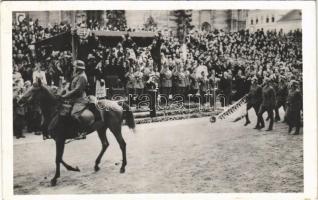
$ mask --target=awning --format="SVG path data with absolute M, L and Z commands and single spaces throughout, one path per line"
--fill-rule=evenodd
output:
M 103 37 L 122 37 L 120 36 L 128 34 L 133 38 L 139 37 L 142 38 L 153 38 L 155 35 L 155 33 L 151 32 L 146 32 L 144 31 L 140 32 L 136 32 L 118 31 L 92 31 L 96 36 Z
M 43 40 L 33 43 L 35 46 L 35 48 L 38 48 L 42 46 L 51 46 L 53 50 L 62 50 L 71 49 L 71 32 L 64 32 Z
M 153 38 L 155 37 L 155 33 L 151 32 L 135 32 L 117 31 L 92 31 L 92 33 L 94 33 L 104 45 L 109 46 L 116 46 L 118 43 L 122 41 L 122 36 L 128 34 L 137 45 L 138 46 L 142 47 L 149 46 L 152 42 Z

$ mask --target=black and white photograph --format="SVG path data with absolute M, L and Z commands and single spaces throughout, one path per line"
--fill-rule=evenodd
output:
M 228 4 L 228 9 L 196 8 L 135 9 L 130 8 L 110 9 L 105 6 L 97 6 L 93 9 L 40 9 L 16 9 L 10 12 L 10 48 L 5 49 L 13 56 L 5 59 L 12 63 L 9 75 L 12 82 L 12 96 L 6 96 L 11 102 L 11 112 L 5 116 L 12 115 L 12 132 L 6 133 L 12 139 L 12 185 L 13 195 L 116 194 L 259 193 L 305 193 L 304 138 L 314 134 L 314 128 L 304 128 L 316 119 L 306 119 L 305 105 L 316 100 L 303 98 L 306 91 L 315 95 L 316 86 L 312 85 L 314 92 L 304 86 L 309 79 L 304 76 L 305 69 L 315 73 L 315 64 L 309 65 L 304 63 L 304 10 L 298 8 L 278 7 L 274 9 L 247 8 L 239 9 Z

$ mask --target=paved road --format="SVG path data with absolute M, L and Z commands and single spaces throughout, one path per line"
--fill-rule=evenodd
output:
M 71 164 L 80 168 L 82 172 L 70 172 L 61 167 L 61 176 L 56 187 L 50 187 L 49 181 L 54 174 L 55 166 L 54 162 L 55 150 L 53 141 L 44 141 L 38 136 L 27 136 L 27 139 L 14 140 L 14 194 L 70 194 L 115 193 L 161 193 L 180 192 L 184 193 L 193 192 L 303 192 L 303 135 L 289 135 L 285 124 L 279 122 L 274 124 L 274 131 L 269 132 L 254 130 L 255 115 L 251 113 L 253 124 L 246 127 L 243 126 L 244 120 L 235 123 L 227 121 L 219 121 L 214 124 L 209 123 L 209 119 L 205 118 L 138 125 L 136 134 L 130 133 L 126 126 L 122 129 L 127 145 L 128 164 L 124 175 L 119 173 L 121 158 L 120 149 L 111 132 L 107 133 L 110 145 L 100 165 L 101 169 L 97 174 L 93 169 L 94 161 L 101 147 L 97 134 L 92 134 L 85 140 L 72 142 L 66 146 L 64 160 Z

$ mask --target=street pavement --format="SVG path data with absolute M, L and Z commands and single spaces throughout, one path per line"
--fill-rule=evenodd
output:
M 301 129 L 301 135 L 291 135 L 287 133 L 288 126 L 282 122 L 274 123 L 274 131 L 254 130 L 256 119 L 254 112 L 249 112 L 252 123 L 248 126 L 243 126 L 244 120 L 233 123 L 229 120 L 218 121 L 213 124 L 209 122 L 209 118 L 204 118 L 143 124 L 137 125 L 137 133 L 132 133 L 125 125 L 122 132 L 127 144 L 127 158 L 128 162 L 125 174 L 120 174 L 121 154 L 120 148 L 111 132 L 107 130 L 107 136 L 110 144 L 100 164 L 101 171 L 94 172 L 94 162 L 101 148 L 100 142 L 96 133 L 91 134 L 85 140 L 75 141 L 66 145 L 63 159 L 69 164 L 80 167 L 81 172 L 73 172 L 67 171 L 61 165 L 61 177 L 54 188 L 50 186 L 50 179 L 54 176 L 55 168 L 55 145 L 53 140 L 42 140 L 42 136 L 27 134 L 25 139 L 14 140 L 14 194 L 96 194 L 119 193 L 159 193 L 226 192 L 303 192 L 303 134 Z

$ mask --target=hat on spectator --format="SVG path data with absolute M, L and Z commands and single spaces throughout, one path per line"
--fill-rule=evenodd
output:
M 74 60 L 74 66 L 76 69 L 80 69 L 85 70 L 85 63 L 84 62 L 80 60 L 76 60 L 75 62 Z

